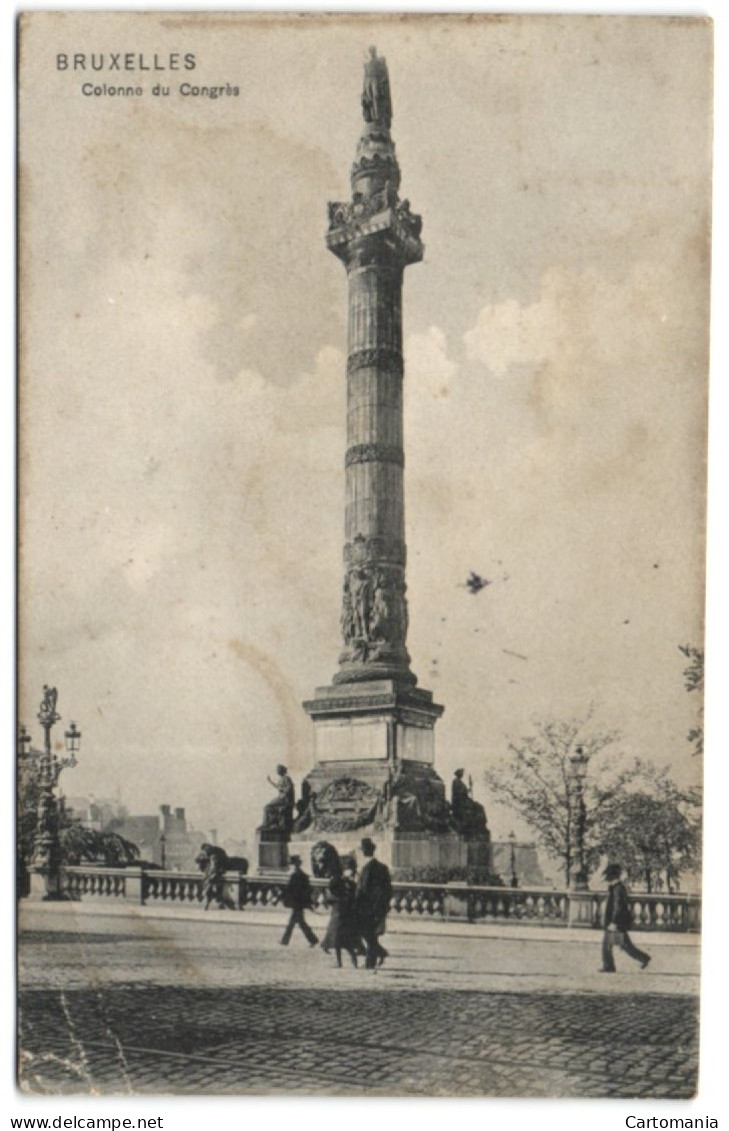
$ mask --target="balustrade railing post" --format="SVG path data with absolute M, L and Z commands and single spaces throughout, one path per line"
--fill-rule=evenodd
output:
M 594 920 L 593 893 L 586 891 L 573 890 L 567 892 L 568 908 L 567 922 L 569 927 L 584 928 L 591 928 L 595 925 Z
M 243 910 L 247 900 L 247 895 L 248 885 L 244 874 L 239 872 L 235 873 L 226 873 L 223 883 L 223 888 L 224 896 L 233 903 L 237 910 Z
M 146 877 L 145 870 L 142 866 L 135 866 L 125 868 L 125 874 L 124 897 L 125 901 L 140 905 L 144 905 L 146 896 L 145 885 L 145 881 Z
M 443 905 L 445 918 L 466 921 L 470 921 L 471 900 L 468 885 L 461 881 L 453 881 L 446 884 Z
M 685 909 L 686 915 L 686 924 L 685 928 L 690 932 L 699 932 L 701 929 L 701 898 L 695 895 L 686 897 Z

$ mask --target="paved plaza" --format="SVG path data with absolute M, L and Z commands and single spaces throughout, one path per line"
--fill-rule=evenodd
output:
M 19 975 L 20 1087 L 33 1094 L 247 1094 L 651 1097 L 688 1098 L 696 1092 L 698 1056 L 698 938 L 685 936 L 636 936 L 654 957 L 646 972 L 618 953 L 618 975 L 600 975 L 599 933 L 537 928 L 492 928 L 404 925 L 387 936 L 390 959 L 379 972 L 335 967 L 333 958 L 295 936 L 288 950 L 279 945 L 282 913 L 204 913 L 197 909 L 159 914 L 142 907 L 114 914 L 99 905 L 23 905 L 20 916 Z M 311 916 L 314 927 L 324 927 L 324 916 Z

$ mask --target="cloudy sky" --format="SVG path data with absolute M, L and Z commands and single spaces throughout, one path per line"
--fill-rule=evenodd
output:
M 671 765 L 683 781 L 697 774 L 684 734 L 695 723 L 696 702 L 683 691 L 681 644 L 701 640 L 708 295 L 710 31 L 703 22 L 655 17 L 303 18 L 34 13 L 24 27 L 22 50 L 21 641 L 20 717 L 33 729 L 44 682 L 59 686 L 59 711 L 83 730 L 81 765 L 64 778 L 67 793 L 121 794 L 133 812 L 153 812 L 161 802 L 185 806 L 197 827 L 249 838 L 269 793 L 264 777 L 283 759 L 299 779 L 312 765 L 311 723 L 299 704 L 333 676 L 338 655 L 345 442 L 346 277 L 324 246 L 327 200 L 344 199 L 359 130 L 362 65 L 370 42 L 388 59 L 403 194 L 423 217 L 424 262 L 406 271 L 404 313 L 406 365 L 406 499 L 411 655 L 420 681 L 447 709 L 436 730 L 436 764 L 443 777 L 466 765 L 498 836 L 512 826 L 477 782 L 537 717 L 594 713 L 594 724 L 621 730 L 620 752 Z M 55 69 L 58 52 L 195 53 L 197 70 L 163 77 L 171 96 L 153 97 L 154 77 L 131 75 L 146 88 L 142 98 L 84 97 L 81 74 Z M 239 97 L 190 98 L 177 93 L 181 81 L 239 87 Z M 474 597 L 462 585 L 471 569 L 494 582 Z M 118 74 L 94 74 L 93 82 L 119 84 Z

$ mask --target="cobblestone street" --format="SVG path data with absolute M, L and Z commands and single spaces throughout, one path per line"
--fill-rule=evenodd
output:
M 599 976 L 599 935 L 576 938 L 573 931 L 556 940 L 533 929 L 526 937 L 483 938 L 429 933 L 388 935 L 390 958 L 381 972 L 335 968 L 332 959 L 295 936 L 288 951 L 278 945 L 279 927 L 202 918 L 168 919 L 102 915 L 70 905 L 23 909 L 19 950 L 21 1086 L 30 1093 L 165 1094 L 313 1094 L 637 1097 L 688 1098 L 695 1093 L 698 1057 L 697 940 L 647 940 L 654 961 L 645 973 L 619 955 L 620 972 L 614 977 Z

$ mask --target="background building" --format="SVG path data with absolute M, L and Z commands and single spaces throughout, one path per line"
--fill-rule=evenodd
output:
M 106 827 L 116 832 L 139 847 L 141 860 L 175 871 L 196 871 L 195 859 L 203 842 L 216 843 L 217 830 L 203 831 L 190 827 L 183 807 L 172 808 L 169 804 L 161 804 L 158 814 L 146 815 L 128 814 L 113 818 Z

